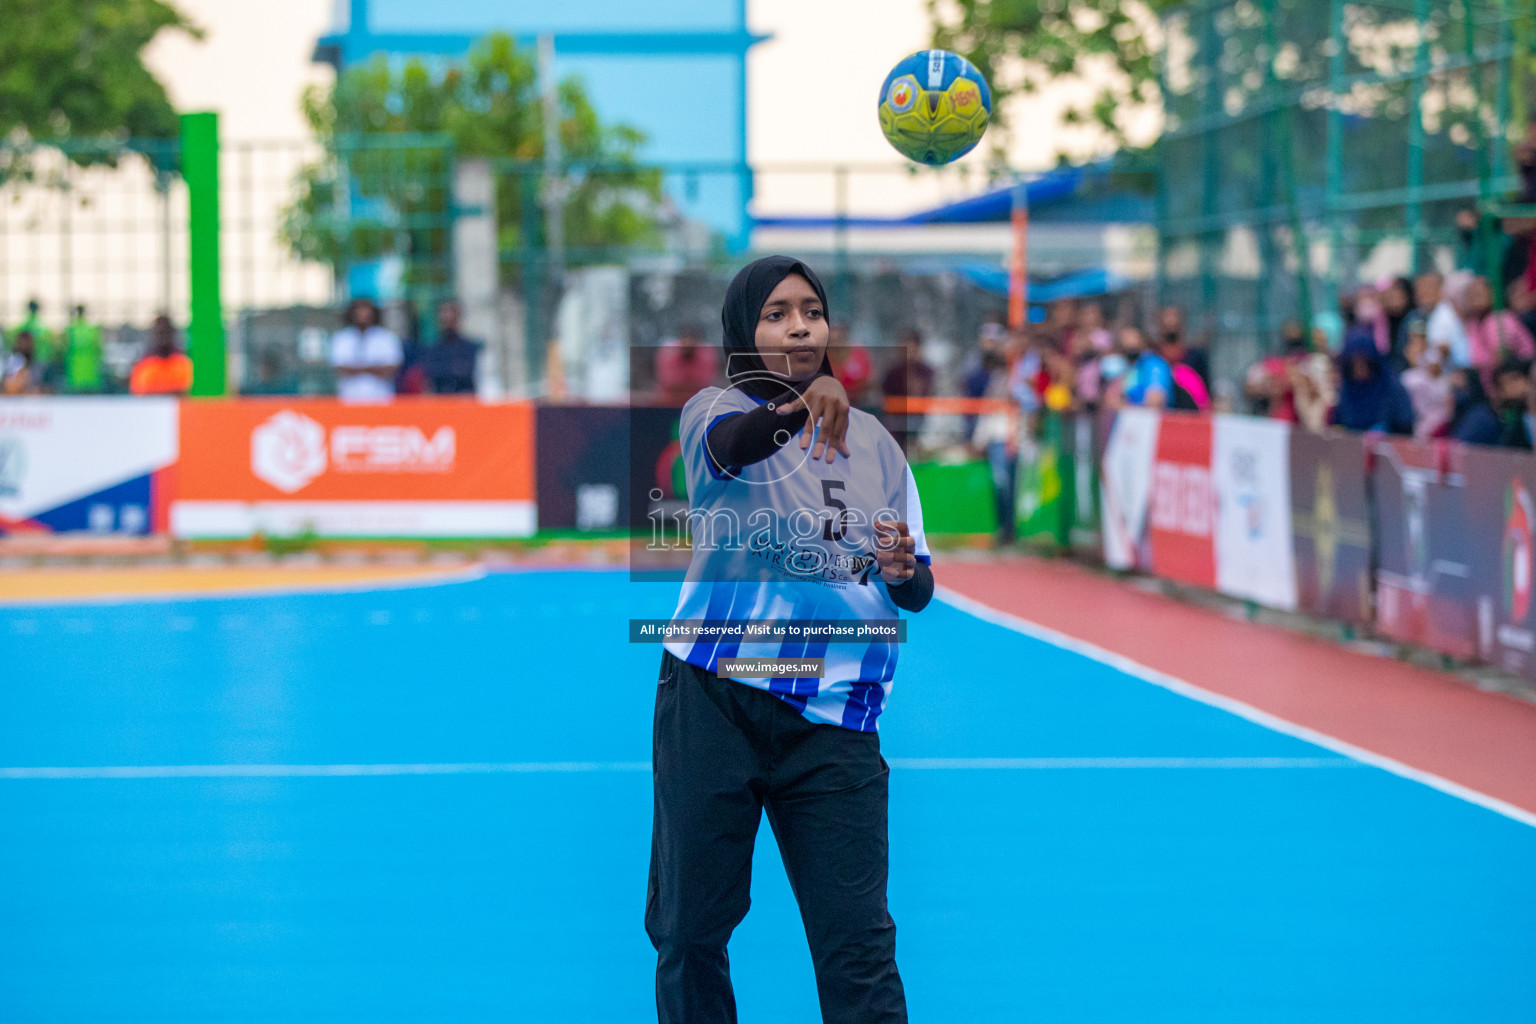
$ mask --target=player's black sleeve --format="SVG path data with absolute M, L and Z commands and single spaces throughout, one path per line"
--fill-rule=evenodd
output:
M 888 591 L 892 600 L 898 607 L 908 611 L 917 612 L 922 610 L 932 598 L 935 586 L 932 570 L 928 564 L 917 562 L 913 576 L 903 584 L 893 586 L 888 584 Z
M 794 390 L 788 388 L 783 394 L 751 411 L 728 416 L 712 426 L 706 437 L 706 453 L 719 469 L 744 467 L 766 459 L 779 450 L 788 439 L 801 431 L 810 413 L 803 409 L 782 416 L 776 411 L 781 405 L 794 401 L 798 396 Z M 784 442 L 775 440 L 775 434 L 785 438 Z M 781 430 L 787 434 L 778 435 Z

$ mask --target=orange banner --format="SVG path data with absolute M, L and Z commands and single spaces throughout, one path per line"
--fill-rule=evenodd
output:
M 527 403 L 485 404 L 454 399 L 413 399 L 378 405 L 343 404 L 332 399 L 183 401 L 180 412 L 180 461 L 172 530 L 182 536 L 236 536 L 254 532 L 282 532 L 305 524 L 322 535 L 519 535 L 532 531 L 535 489 L 534 407 Z

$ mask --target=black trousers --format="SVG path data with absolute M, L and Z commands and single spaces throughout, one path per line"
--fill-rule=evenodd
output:
M 765 809 L 800 909 L 813 960 L 823 1021 L 832 1024 L 893 1024 L 907 1020 L 903 987 L 895 963 L 895 928 L 886 904 L 888 767 L 879 750 L 878 735 L 810 722 L 778 697 L 691 665 L 664 652 L 654 722 L 654 826 L 645 923 L 657 953 L 657 1004 L 660 1024 L 712 1024 L 737 1020 L 727 958 L 727 940 L 748 911 L 752 852 L 761 817 Z

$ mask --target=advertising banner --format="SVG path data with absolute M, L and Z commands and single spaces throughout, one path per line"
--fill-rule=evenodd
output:
M 374 406 L 317 400 L 190 401 L 183 403 L 180 423 L 181 469 L 170 517 L 172 533 L 183 538 L 235 538 L 263 534 L 287 536 L 306 533 L 334 537 L 514 537 L 531 535 L 536 530 L 533 405 L 521 403 L 485 404 L 453 399 L 416 399 Z
M 1529 453 L 1469 446 L 1463 456 L 1468 518 L 1465 525 L 1471 564 L 1471 577 L 1476 591 L 1477 657 L 1511 673 L 1536 680 L 1536 604 L 1533 600 L 1533 534 L 1536 530 L 1536 460 Z
M 1212 464 L 1212 419 L 1194 414 L 1162 413 L 1154 453 L 1149 515 L 1150 571 L 1165 578 L 1213 589 L 1217 586 L 1215 539 L 1216 498 L 1213 487 Z
M 1296 568 L 1293 555 L 1289 466 L 1291 430 L 1287 424 L 1272 420 L 1218 414 L 1212 423 L 1212 474 L 1217 503 L 1215 518 L 1215 553 L 1216 587 L 1220 592 L 1288 611 L 1297 608 Z
M 630 518 L 629 463 L 629 410 L 620 406 L 548 405 L 536 409 L 538 529 L 542 530 L 608 531 L 626 529 Z
M 167 508 L 178 460 L 177 401 L 168 398 L 126 397 L 20 397 L 0 399 L 0 534 L 83 531 L 97 534 L 140 535 L 167 529 Z
M 1068 541 L 1070 497 L 1063 490 L 1071 469 L 1063 461 L 1063 420 L 1056 414 L 1046 414 L 1041 424 L 1040 436 L 1025 439 L 1019 449 L 1015 506 L 1016 532 L 1019 539 L 1065 547 Z
M 1447 442 L 1427 443 L 1367 436 L 1371 467 L 1370 483 L 1376 509 L 1377 567 L 1376 627 L 1384 636 L 1432 648 L 1457 657 L 1473 657 L 1476 649 L 1476 598 L 1469 555 L 1470 512 L 1462 464 L 1467 447 Z
M 1152 470 L 1160 429 L 1160 416 L 1153 410 L 1130 408 L 1116 414 L 1106 442 L 1100 480 L 1104 560 L 1110 568 L 1126 570 L 1151 568 L 1147 539 L 1148 510 L 1152 487 Z
M 679 436 L 681 407 L 636 405 L 625 410 L 628 423 L 628 523 L 632 536 L 630 547 L 631 577 L 664 582 L 682 580 L 691 557 L 686 538 L 688 505 L 685 468 Z
M 1072 511 L 1069 533 L 1070 547 L 1083 554 L 1099 558 L 1102 551 L 1099 470 L 1102 447 L 1101 427 L 1109 421 L 1096 415 L 1078 414 L 1065 420 L 1064 447 L 1069 463 L 1063 483 L 1065 495 Z
M 1295 560 L 1298 607 L 1307 613 L 1365 626 L 1371 621 L 1371 529 L 1365 477 L 1366 456 L 1362 435 L 1340 431 L 1322 435 L 1293 429 L 1290 440 L 1290 474 L 1292 545 Z

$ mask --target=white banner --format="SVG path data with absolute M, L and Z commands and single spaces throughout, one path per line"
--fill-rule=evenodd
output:
M 1137 549 L 1144 537 L 1152 479 L 1152 468 L 1158 439 L 1159 417 L 1155 410 L 1128 408 L 1117 413 L 1104 453 L 1101 476 L 1102 538 L 1105 562 L 1114 569 L 1131 569 L 1137 566 Z
M 139 534 L 165 528 L 163 501 L 167 496 L 159 476 L 178 460 L 178 404 L 175 399 L 139 397 L 20 397 L 0 399 L 0 533 L 80 531 Z
M 1277 421 L 1230 415 L 1217 415 L 1213 427 L 1212 454 L 1214 486 L 1217 494 L 1216 569 L 1218 590 L 1232 596 L 1249 599 L 1271 607 L 1293 610 L 1297 607 L 1296 574 L 1292 541 L 1289 465 L 1290 426 Z

